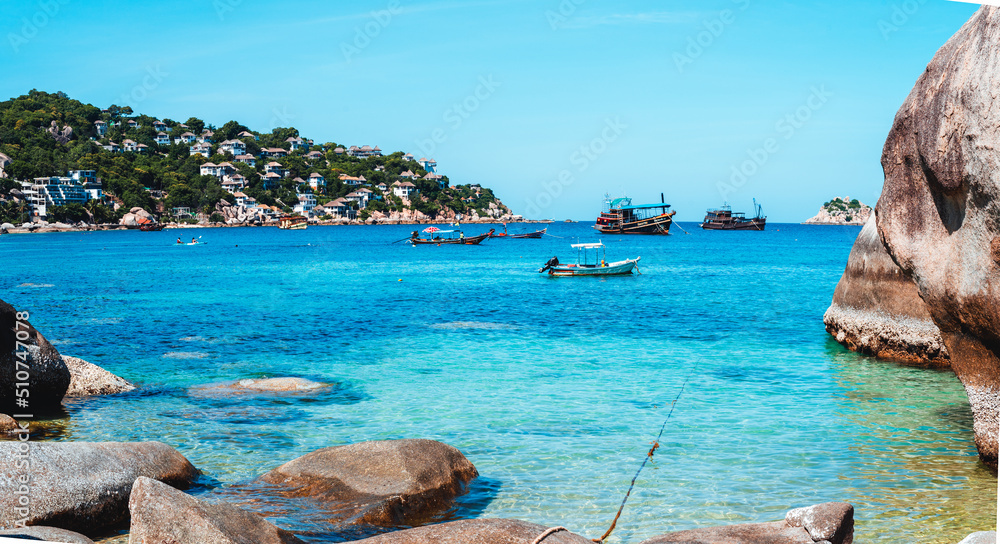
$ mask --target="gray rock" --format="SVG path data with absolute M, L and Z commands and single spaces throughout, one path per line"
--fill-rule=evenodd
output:
M 997 544 L 997 535 L 995 531 L 988 532 L 980 532 L 974 533 L 962 540 L 959 544 Z
M 70 374 L 59 353 L 28 321 L 17 319 L 17 310 L 0 299 L 0 390 L 5 391 L 0 397 L 0 412 L 11 414 L 40 414 L 61 409 L 61 402 L 70 381 Z M 11 393 L 17 389 L 28 390 L 29 397 L 24 398 L 27 402 L 26 406 L 15 405 L 15 400 L 20 398 Z M 18 378 L 18 373 L 28 372 L 28 387 L 17 387 L 25 381 Z M 19 349 L 18 341 L 28 349 Z
M 643 541 L 639 544 L 816 544 L 813 539 L 803 527 L 789 527 L 784 521 L 768 523 L 746 524 L 696 529 L 669 533 Z
M 0 530 L 0 537 L 14 538 L 29 541 L 39 541 L 54 542 L 66 544 L 95 544 L 92 540 L 81 534 L 74 532 L 52 527 L 38 526 L 31 526 L 23 528 L 4 530 Z
M 294 497 L 305 497 L 326 505 L 336 523 L 367 524 L 381 526 L 412 525 L 429 520 L 452 504 L 453 499 L 466 491 L 467 484 L 479 474 L 474 466 L 455 448 L 433 440 L 410 439 L 390 441 L 375 441 L 322 449 L 287 463 L 261 477 L 260 481 L 285 488 L 281 494 Z
M 531 544 L 549 529 L 544 526 L 516 520 L 498 519 L 477 519 L 457 521 L 388 533 L 357 541 L 356 544 Z M 545 537 L 541 544 L 594 544 L 591 540 L 567 531 L 557 531 Z
M 293 377 L 283 377 L 279 378 L 253 379 L 245 379 L 234 382 L 193 388 L 192 393 L 204 395 L 233 395 L 263 393 L 302 393 L 318 391 L 329 387 L 331 385 Z
M 995 97 L 1000 84 L 1000 8 L 983 7 L 937 52 L 897 114 L 883 150 L 884 187 L 877 208 L 877 227 L 890 255 L 905 273 L 913 277 L 950 354 L 952 367 L 965 387 L 973 411 L 976 442 L 982 461 L 993 468 L 997 467 L 997 432 L 1000 407 L 1000 224 L 1000 176 L 1000 154 L 995 152 L 1000 144 L 1000 114 Z
M 14 527 L 20 519 L 28 525 L 48 525 L 90 534 L 123 521 L 127 516 L 127 503 L 133 482 L 140 476 L 150 477 L 178 487 L 187 487 L 197 475 L 197 471 L 186 458 L 173 448 L 159 442 L 126 443 L 48 442 L 0 442 L 0 529 Z M 30 505 L 25 508 L 19 501 L 25 490 L 29 492 Z M 29 452 L 25 453 L 19 448 L 27 446 Z
M 834 502 L 821 504 L 808 507 L 793 509 L 786 514 L 785 522 L 791 527 L 803 527 L 815 541 L 827 541 L 837 544 L 850 544 L 853 540 L 854 518 L 854 509 L 852 505 L 847 503 Z
M 136 386 L 96 365 L 75 357 L 63 356 L 64 361 L 71 374 L 71 381 L 65 395 L 67 397 L 76 397 L 117 394 L 134 390 Z
M 765 523 L 733 525 L 673 532 L 644 541 L 640 544 L 665 544 L 669 543 L 702 544 L 820 544 L 825 542 L 829 544 L 852 544 L 854 527 L 853 506 L 846 503 L 825 503 L 809 507 L 794 509 L 787 513 L 784 521 Z
M 6 414 L 0 414 L 0 434 L 8 433 L 17 429 L 18 428 L 18 424 L 16 420 L 10 416 Z
M 925 303 L 921 300 L 915 283 L 889 257 L 878 234 L 875 215 L 871 215 L 853 246 L 845 271 L 835 291 L 832 304 L 823 317 L 827 330 L 839 342 L 854 351 L 898 362 L 945 366 L 949 365 L 949 358 L 939 330 L 932 320 Z
M 196 499 L 163 483 L 144 477 L 139 477 L 133 485 L 129 502 L 131 521 L 129 544 L 300 544 L 301 540 L 254 514 L 227 504 L 210 504 Z

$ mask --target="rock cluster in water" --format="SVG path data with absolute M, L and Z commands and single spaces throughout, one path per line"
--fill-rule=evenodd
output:
M 881 241 L 872 214 L 853 246 L 844 274 L 836 287 L 832 304 L 823 317 L 827 330 L 842 344 L 854 351 L 898 362 L 948 366 L 949 358 L 939 330 L 932 319 L 926 305 L 920 297 L 913 279 L 903 272 L 890 258 Z
M 1000 85 L 1000 8 L 983 7 L 938 51 L 897 114 L 881 155 L 886 180 L 877 207 L 877 226 L 889 255 L 915 283 L 948 350 L 952 367 L 964 385 L 973 410 L 976 441 L 981 458 L 990 466 L 997 467 L 997 434 L 1000 405 L 1000 153 L 1000 109 L 995 107 Z

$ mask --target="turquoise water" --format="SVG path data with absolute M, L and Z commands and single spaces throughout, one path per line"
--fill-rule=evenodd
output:
M 635 542 L 670 530 L 779 519 L 792 507 L 836 500 L 852 502 L 858 511 L 857 542 L 952 542 L 994 524 L 996 480 L 977 461 L 968 403 L 954 374 L 880 362 L 848 352 L 831 340 L 821 321 L 859 228 L 771 225 L 766 233 L 707 233 L 688 223 L 672 237 L 604 237 L 612 260 L 642 256 L 638 277 L 550 278 L 534 272 L 553 255 L 570 259 L 569 243 L 600 238 L 587 224 L 556 223 L 543 240 L 491 240 L 478 247 L 414 247 L 389 242 L 407 237 L 413 227 L 313 227 L 301 232 L 262 228 L 12 235 L 0 237 L 2 299 L 31 312 L 33 322 L 64 354 L 83 357 L 143 386 L 136 394 L 68 402 L 68 417 L 50 423 L 39 440 L 161 440 L 176 447 L 207 475 L 196 494 L 239 502 L 313 541 L 346 538 L 306 506 L 247 500 L 245 482 L 286 461 L 323 447 L 368 440 L 418 437 L 442 440 L 462 450 L 483 475 L 448 516 L 509 517 L 568 528 L 591 538 L 603 534 L 684 381 L 688 380 L 651 465 L 643 473 L 610 542 Z M 191 388 L 239 378 L 294 375 L 336 384 L 320 395 L 234 399 L 201 394 Z M 174 247 L 176 237 L 202 236 L 208 245 Z M 487 228 L 467 225 L 468 235 Z

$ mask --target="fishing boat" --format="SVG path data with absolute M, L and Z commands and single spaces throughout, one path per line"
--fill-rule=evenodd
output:
M 286 230 L 298 230 L 307 229 L 307 217 L 291 215 L 293 216 L 284 216 L 279 219 L 278 229 Z
M 503 225 L 504 229 L 503 233 L 494 233 L 490 234 L 490 238 L 500 238 L 523 239 L 539 239 L 547 233 L 547 228 L 529 233 L 512 234 L 507 232 L 507 226 L 505 222 Z
M 733 212 L 729 205 L 725 205 L 717 209 L 712 209 L 708 210 L 705 218 L 700 227 L 707 230 L 742 230 L 761 231 L 765 230 L 766 220 L 766 216 L 762 216 L 762 208 L 754 199 L 755 216 L 751 218 L 747 218 L 745 212 Z
M 496 230 L 491 228 L 489 232 L 473 237 L 466 237 L 461 230 L 442 230 L 435 227 L 429 227 L 422 232 L 428 235 L 426 238 L 421 238 L 419 231 L 413 231 L 409 240 L 414 246 L 419 245 L 443 245 L 447 244 L 458 245 L 478 245 L 483 241 L 491 237 Z
M 602 242 L 594 243 L 574 244 L 570 246 L 577 250 L 577 264 L 561 264 L 556 256 L 551 259 L 537 272 L 542 273 L 548 272 L 549 276 L 598 276 L 627 275 L 632 274 L 633 270 L 637 270 L 637 265 L 641 257 L 616 262 L 608 263 L 606 259 L 606 248 Z M 589 256 L 593 250 L 593 259 Z
M 612 199 L 606 195 L 603 211 L 598 218 L 594 227 L 598 231 L 608 234 L 627 234 L 668 235 L 675 211 L 668 211 L 670 205 L 665 204 L 664 196 L 661 192 L 661 204 L 633 205 L 631 199 L 627 197 Z
M 547 228 L 529 233 L 516 234 L 509 236 L 513 239 L 539 239 L 543 237 L 547 232 Z

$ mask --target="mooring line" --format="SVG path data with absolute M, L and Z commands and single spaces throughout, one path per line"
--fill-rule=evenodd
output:
M 596 543 L 603 543 L 613 532 L 634 487 L 637 479 L 649 460 L 652 459 L 655 452 L 660 446 L 660 440 L 679 400 L 685 389 L 687 384 L 699 365 L 696 363 L 685 378 L 681 387 L 671 405 L 670 410 L 652 446 L 631 481 L 631 483 L 613 520 L 610 527 L 605 534 L 598 539 L 590 539 Z

